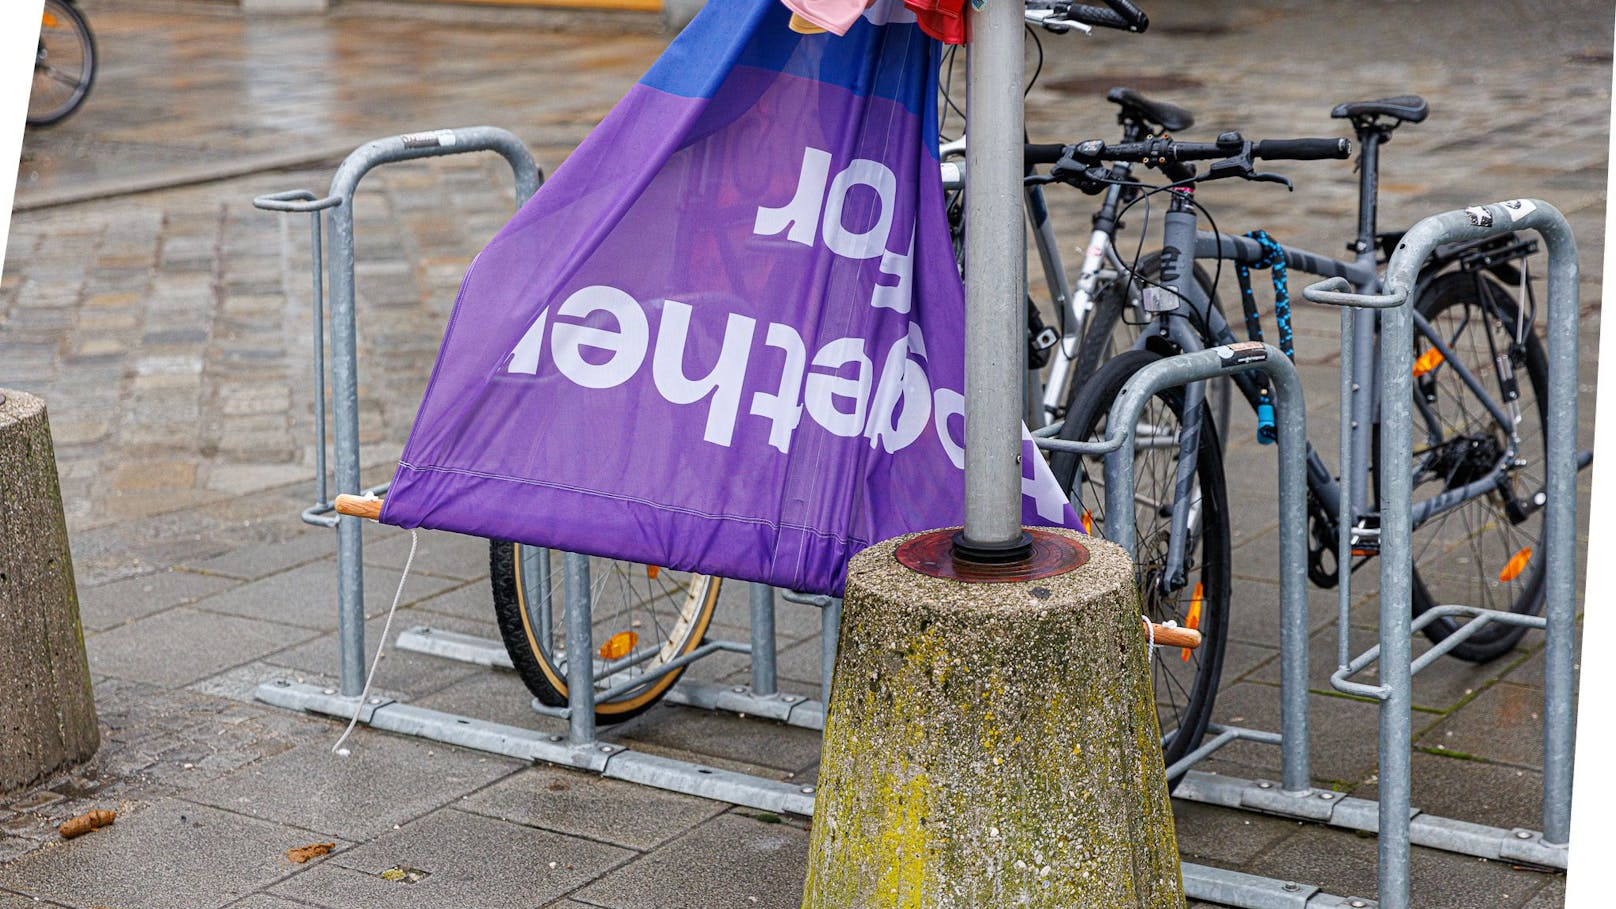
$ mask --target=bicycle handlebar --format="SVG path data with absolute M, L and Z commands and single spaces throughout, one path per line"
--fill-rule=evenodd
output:
M 1252 157 L 1295 160 L 1344 159 L 1351 156 L 1350 140 L 1317 138 L 1266 140 L 1249 144 L 1238 132 L 1222 133 L 1214 143 L 1181 142 L 1165 137 L 1157 137 L 1138 142 L 1108 144 L 1101 140 L 1088 140 L 1066 148 L 1066 156 L 1076 161 L 1091 164 L 1107 161 L 1126 161 L 1160 165 L 1193 161 L 1226 159 L 1249 152 Z
M 1082 4 L 1072 4 L 1064 13 L 1062 18 L 1088 25 L 1109 28 L 1142 34 L 1148 28 L 1149 20 L 1145 12 L 1129 0 L 1103 0 L 1107 7 Z

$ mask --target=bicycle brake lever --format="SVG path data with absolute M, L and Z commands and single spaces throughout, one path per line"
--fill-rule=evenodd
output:
M 1280 174 L 1268 172 L 1252 172 L 1245 175 L 1244 178 L 1253 182 L 1269 182 L 1278 183 L 1285 186 L 1288 191 L 1294 191 L 1294 186 L 1292 181 L 1288 178 Z
M 1109 175 L 1104 168 L 1097 166 L 1084 166 L 1072 161 L 1068 158 L 1064 158 L 1051 169 L 1049 176 L 1050 181 L 1058 181 L 1074 187 L 1089 195 L 1096 195 L 1105 191 L 1110 185 Z

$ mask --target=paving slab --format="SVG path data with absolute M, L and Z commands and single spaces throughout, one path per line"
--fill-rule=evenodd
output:
M 1549 878 L 1538 892 L 1521 909 L 1561 909 L 1565 902 L 1565 880 L 1563 876 Z
M 1175 799 L 1173 806 L 1175 830 L 1180 851 L 1185 860 L 1224 865 L 1241 866 L 1279 842 L 1293 835 L 1304 825 L 1299 822 L 1184 801 Z
M 776 652 L 776 669 L 777 687 L 780 691 L 807 696 L 815 700 L 820 699 L 822 667 L 822 645 L 818 634 L 794 644 L 782 645 Z M 749 655 L 725 653 L 692 666 L 688 674 L 691 679 L 714 680 L 734 685 L 751 685 L 751 660 Z
M 635 856 L 630 850 L 445 808 L 407 824 L 354 849 L 332 857 L 330 861 L 274 888 L 272 893 L 337 909 L 369 909 L 382 905 L 404 909 L 441 909 L 452 906 L 533 906 L 562 896 Z M 380 873 L 398 866 L 428 872 L 415 883 L 385 880 Z
M 301 902 L 297 902 L 266 894 L 254 894 L 240 901 L 229 904 L 228 909 L 306 909 L 310 904 Z
M 566 733 L 566 720 L 540 715 L 531 709 L 532 695 L 514 671 L 491 669 L 479 670 L 429 695 L 410 701 L 418 706 L 504 724 L 551 733 Z
M 483 637 L 498 637 L 491 589 L 487 580 L 483 578 L 426 598 L 414 603 L 417 609 L 479 623 L 484 628 Z M 421 619 L 422 624 L 434 624 L 435 620 L 429 617 Z
M 520 763 L 506 759 L 357 728 L 344 745 L 352 752 L 347 758 L 330 753 L 342 727 L 332 724 L 330 741 L 315 741 L 251 765 L 190 793 L 190 799 L 240 813 L 356 840 L 368 839 L 457 799 L 512 772 Z
M 728 804 L 663 791 L 557 767 L 539 766 L 519 772 L 456 803 L 457 808 L 495 818 L 646 851 L 679 836 L 692 827 L 728 809 Z
M 1231 684 L 1246 678 L 1255 678 L 1263 669 L 1271 664 L 1277 665 L 1280 651 L 1276 645 L 1258 645 L 1239 640 L 1227 640 L 1225 644 L 1224 660 L 1220 684 Z
M 1336 781 L 1355 782 L 1372 775 L 1378 762 L 1374 730 L 1375 705 L 1360 701 L 1309 693 L 1312 776 L 1316 782 L 1327 785 Z M 1240 682 L 1219 690 L 1214 716 L 1225 723 L 1278 731 L 1279 687 L 1254 682 Z M 1240 741 L 1225 746 L 1215 755 L 1218 759 L 1243 765 L 1247 774 L 1253 769 L 1260 770 L 1266 779 L 1278 779 L 1282 757 L 1279 748 L 1270 745 Z M 1363 727 L 1366 717 L 1369 723 L 1367 735 Z
M 419 538 L 411 572 L 463 580 L 487 578 L 489 571 L 489 542 L 483 538 L 445 532 L 418 530 Z M 367 564 L 401 569 L 410 551 L 410 536 L 406 532 L 365 546 L 364 556 Z
M 608 909 L 751 909 L 799 909 L 808 848 L 808 832 L 792 824 L 767 824 L 736 813 L 726 813 L 692 830 L 662 848 L 632 862 L 576 893 L 576 899 Z
M 1414 677 L 1413 703 L 1416 708 L 1447 712 L 1489 685 L 1511 664 L 1508 660 L 1477 664 L 1449 657 L 1438 660 Z M 1333 623 L 1311 635 L 1309 642 L 1309 687 L 1321 691 L 1331 691 L 1330 677 L 1337 669 L 1339 633 Z M 1379 632 L 1352 625 L 1349 629 L 1349 652 L 1354 659 L 1379 642 Z M 1277 659 L 1250 674 L 1251 679 L 1276 684 L 1280 682 L 1282 667 Z M 1378 676 L 1372 667 L 1352 677 L 1352 681 L 1373 684 Z M 1412 652 L 1417 656 L 1430 649 L 1431 643 L 1420 636 L 1415 639 Z
M 121 909 L 173 909 L 179 899 L 190 909 L 218 908 L 301 869 L 284 857 L 285 850 L 310 843 L 312 834 L 307 830 L 262 821 L 175 799 L 165 799 L 149 806 L 121 812 L 115 823 L 78 839 L 34 853 L 0 869 L 0 886 L 81 906 L 106 906 Z
M 1522 905 L 1542 886 L 1544 874 L 1511 869 L 1511 865 L 1415 847 L 1411 851 L 1410 876 L 1410 904 L 1425 909 L 1513 909 Z M 1375 898 L 1377 842 L 1373 837 L 1346 836 L 1322 828 L 1307 827 L 1242 867 L 1243 871 L 1319 886 L 1336 895 Z
M 196 608 L 216 613 L 249 617 L 326 631 L 337 629 L 338 601 L 336 564 L 334 558 L 312 563 L 247 584 L 198 602 Z M 364 607 L 367 617 L 386 614 L 398 589 L 400 573 L 391 569 L 371 567 L 365 571 Z M 410 605 L 434 594 L 459 585 L 459 581 L 412 573 L 405 585 L 399 606 Z
M 296 535 L 289 539 L 272 541 L 251 541 L 251 545 L 237 545 L 225 554 L 203 559 L 183 559 L 180 564 L 195 571 L 248 580 L 255 580 L 307 563 L 332 556 L 336 550 L 336 539 L 334 531 L 300 524 Z
M 427 624 L 450 631 L 475 634 L 486 630 L 481 626 L 451 618 L 426 617 L 414 609 L 401 609 L 394 617 L 385 643 L 381 637 L 386 621 L 385 616 L 371 619 L 365 623 L 364 651 L 367 670 L 375 664 L 374 688 L 412 699 L 432 693 L 474 673 L 490 671 L 481 667 L 398 648 L 396 644 L 399 635 L 412 627 Z M 340 671 L 340 648 L 337 632 L 329 632 L 300 645 L 276 653 L 265 662 L 307 675 L 337 676 Z M 384 643 L 380 663 L 376 664 L 377 647 Z
M 214 613 L 188 607 L 177 607 L 85 638 L 92 672 L 162 686 L 179 687 L 315 637 L 315 632 L 286 625 Z
M 230 579 L 177 570 L 169 570 L 91 587 L 81 587 L 79 591 L 79 611 L 82 624 L 90 631 L 101 631 L 177 605 L 191 604 L 202 597 L 227 589 L 237 583 Z
M 1539 771 L 1417 751 L 1412 756 L 1412 805 L 1427 814 L 1509 829 L 1519 827 L 1542 830 L 1542 777 Z M 1377 799 L 1377 785 L 1371 780 L 1351 793 L 1366 799 Z
M 1524 768 L 1541 769 L 1543 758 L 1542 714 L 1544 697 L 1541 690 L 1502 681 L 1484 691 L 1461 711 L 1435 724 L 1422 734 L 1416 730 L 1415 744 L 1426 748 L 1439 749 L 1515 765 Z
M 812 637 L 817 637 L 821 628 L 821 610 L 817 607 L 789 602 L 782 596 L 780 590 L 775 593 L 775 618 L 776 632 L 781 640 L 781 646 Z M 736 635 L 743 641 L 750 626 L 750 584 L 740 581 L 726 580 L 721 587 L 719 601 L 716 606 L 713 622 L 727 634 Z
M 620 726 L 613 733 L 626 741 L 711 758 L 741 762 L 793 773 L 800 773 L 818 761 L 820 743 L 820 732 L 757 718 L 743 719 L 731 714 L 712 712 L 663 703 L 639 717 Z

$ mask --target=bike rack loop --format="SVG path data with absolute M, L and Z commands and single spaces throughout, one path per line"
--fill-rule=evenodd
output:
M 1114 428 L 1105 458 L 1107 537 L 1133 555 L 1135 543 L 1133 437 L 1144 408 L 1157 392 L 1189 383 L 1259 369 L 1271 378 L 1278 415 L 1279 515 L 1280 527 L 1303 527 L 1306 520 L 1306 421 L 1302 387 L 1293 364 L 1277 348 L 1257 342 L 1244 342 L 1162 359 L 1141 368 L 1122 388 L 1109 413 L 1107 425 Z M 1305 798 L 1311 791 L 1308 745 L 1308 631 L 1306 555 L 1302 534 L 1282 533 L 1278 536 L 1281 591 L 1282 788 L 1286 794 Z
M 1381 309 L 1382 357 L 1378 380 L 1383 388 L 1381 454 L 1384 463 L 1406 463 L 1412 458 L 1412 412 L 1413 316 L 1410 297 L 1422 267 L 1438 245 L 1528 229 L 1539 232 L 1548 250 L 1546 493 L 1544 544 L 1546 555 L 1543 843 L 1562 848 L 1569 840 L 1574 724 L 1572 709 L 1575 650 L 1575 496 L 1579 269 L 1574 238 L 1561 212 L 1542 200 L 1519 199 L 1430 216 L 1408 230 L 1391 257 L 1382 295 L 1351 293 L 1339 278 L 1308 287 L 1303 294 L 1314 302 Z M 1401 471 L 1388 471 L 1380 478 L 1382 507 L 1380 526 L 1380 683 L 1385 692 L 1379 706 L 1379 896 L 1382 909 L 1407 909 L 1409 897 L 1411 753 L 1411 477 Z
M 333 177 L 327 197 L 317 199 L 306 190 L 273 194 L 253 200 L 256 207 L 272 211 L 312 213 L 315 324 L 317 455 L 317 495 L 324 500 L 325 484 L 324 441 L 324 367 L 321 344 L 320 213 L 330 208 L 332 253 L 327 263 L 330 290 L 332 412 L 336 492 L 355 494 L 361 493 L 359 445 L 354 249 L 353 199 L 362 177 L 382 164 L 479 151 L 493 151 L 505 158 L 514 172 L 517 208 L 525 204 L 542 183 L 543 173 L 521 141 L 510 132 L 495 127 L 480 126 L 403 134 L 367 142 L 346 157 Z M 345 515 L 330 520 L 330 501 L 323 501 L 305 512 L 305 520 L 338 528 L 339 635 L 341 695 L 355 698 L 362 692 L 365 669 L 361 519 Z

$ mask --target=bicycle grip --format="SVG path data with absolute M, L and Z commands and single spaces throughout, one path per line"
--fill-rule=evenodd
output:
M 1127 30 L 1142 34 L 1148 28 L 1149 20 L 1145 12 L 1138 6 L 1130 0 L 1103 0 L 1103 2 L 1119 15 L 1127 24 Z
M 1130 21 L 1110 8 L 1079 4 L 1072 4 L 1064 15 L 1065 19 L 1088 25 L 1126 31 L 1143 30 L 1134 28 Z
M 1256 158 L 1300 160 L 1347 159 L 1351 154 L 1351 142 L 1344 138 L 1305 138 L 1301 139 L 1273 139 L 1260 141 L 1253 144 L 1252 153 Z
M 1055 164 L 1064 156 L 1066 146 L 1059 144 L 1041 144 L 1027 143 L 1024 147 L 1024 160 L 1027 165 L 1044 164 Z

